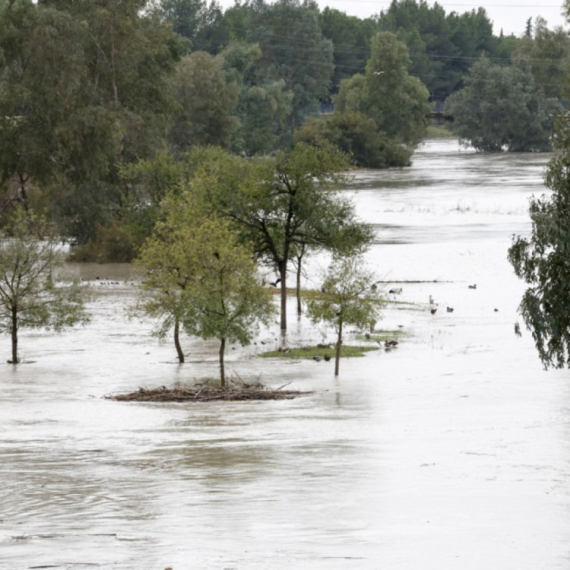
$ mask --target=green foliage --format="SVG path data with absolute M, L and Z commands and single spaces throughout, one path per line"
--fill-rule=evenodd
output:
M 206 52 L 195 52 L 181 59 L 178 65 L 174 84 L 174 88 L 181 107 L 181 112 L 176 119 L 171 135 L 171 141 L 177 151 L 183 151 L 195 145 L 215 145 L 225 147 L 229 146 L 232 135 L 240 122 L 230 114 L 237 101 L 239 91 L 234 83 L 227 83 L 220 62 Z
M 239 90 L 238 101 L 232 113 L 239 119 L 239 127 L 233 136 L 232 145 L 233 150 L 251 156 L 257 154 L 268 154 L 279 146 L 279 142 L 292 112 L 293 91 L 287 90 L 284 80 L 274 80 L 264 75 L 258 68 L 262 54 L 258 45 L 234 40 L 221 54 L 224 69 L 229 81 L 235 83 Z
M 369 168 L 380 169 L 395 166 L 410 165 L 411 151 L 389 139 L 386 135 L 378 130 L 373 119 L 360 113 L 337 113 L 321 118 L 309 119 L 295 134 L 295 141 L 315 145 L 323 144 L 326 140 L 351 157 L 358 166 Z
M 408 70 L 410 63 L 406 46 L 389 32 L 379 32 L 371 41 L 371 56 L 367 63 L 365 76 L 359 74 L 341 82 L 340 90 L 335 99 L 335 114 L 316 130 L 320 136 L 352 154 L 358 165 L 376 168 L 409 165 L 412 151 L 427 133 L 428 92 L 418 79 L 409 75 Z
M 202 0 L 161 0 L 158 5 L 159 12 L 166 20 L 170 22 L 174 31 L 188 40 L 193 49 L 216 54 L 220 44 L 228 39 L 226 28 L 221 8 L 214 0 L 209 3 Z
M 19 209 L 14 216 L 8 228 L 0 237 L 0 331 L 10 334 L 12 343 L 12 363 L 16 364 L 20 361 L 18 347 L 18 333 L 23 328 L 46 328 L 58 331 L 76 324 L 86 322 L 87 318 L 84 308 L 85 290 L 76 279 L 65 276 L 62 272 L 64 257 L 52 228 L 42 219 L 30 211 L 25 213 Z
M 271 351 L 260 354 L 259 356 L 265 358 L 303 359 L 312 359 L 316 356 L 334 356 L 336 352 L 336 348 L 327 348 L 310 346 L 308 347 L 293 348 L 287 351 L 281 350 Z M 342 345 L 340 352 L 340 357 L 362 357 L 367 352 L 378 350 L 378 346 L 358 346 Z
M 256 266 L 247 247 L 239 243 L 237 234 L 231 229 L 229 222 L 206 216 L 198 199 L 187 189 L 178 196 L 171 196 L 165 204 L 164 220 L 157 223 L 153 235 L 145 244 L 137 263 L 146 273 L 139 302 L 135 309 L 135 313 L 148 315 L 160 320 L 159 335 L 164 337 L 171 328 L 175 329 L 175 341 L 180 361 L 184 360 L 179 344 L 178 334 L 180 325 L 189 333 L 206 338 L 220 339 L 220 366 L 221 384 L 225 385 L 224 356 L 226 342 L 250 343 L 259 323 L 268 323 L 275 310 L 271 298 L 258 281 L 256 275 Z
M 454 116 L 453 130 L 459 137 L 481 151 L 498 152 L 505 150 L 517 152 L 550 150 L 553 127 L 553 116 L 560 108 L 555 102 L 546 100 L 539 89 L 535 86 L 532 74 L 526 65 L 505 67 L 492 64 L 488 59 L 482 58 L 471 69 L 463 89 L 448 99 L 447 111 Z
M 331 77 L 333 72 L 333 49 L 331 41 L 324 37 L 319 25 L 318 6 L 312 2 L 301 3 L 297 0 L 278 0 L 270 4 L 266 3 L 262 0 L 256 0 L 252 5 L 247 25 L 247 41 L 259 44 L 261 51 L 260 67 L 264 76 L 274 81 L 285 81 L 285 89 L 293 93 L 292 110 L 287 131 L 283 133 L 286 142 L 291 140 L 293 130 L 301 125 L 306 117 L 317 112 L 319 108 L 319 100 L 328 97 Z
M 321 12 L 319 19 L 320 25 L 324 37 L 332 41 L 333 47 L 334 72 L 331 81 L 331 94 L 338 93 L 340 82 L 344 79 L 348 79 L 356 74 L 364 72 L 365 66 L 370 54 L 370 40 L 377 30 L 377 23 L 372 19 L 366 19 L 362 20 L 357 17 L 348 15 L 338 10 L 327 7 Z
M 533 224 L 530 238 L 514 237 L 508 256 L 517 276 L 529 285 L 523 296 L 519 308 L 525 322 L 532 333 L 539 356 L 545 367 L 552 366 L 558 368 L 570 365 L 570 175 L 570 121 L 566 115 L 560 122 L 557 129 L 556 152 L 546 170 L 546 184 L 553 195 L 530 199 L 530 216 Z
M 412 58 L 411 74 L 421 79 L 433 96 L 445 97 L 461 88 L 462 79 L 474 60 L 485 53 L 491 57 L 509 57 L 510 53 L 508 42 L 503 42 L 492 35 L 492 23 L 483 8 L 460 14 L 453 12 L 446 14 L 444 8 L 437 3 L 431 6 L 425 0 L 394 0 L 388 10 L 381 12 L 378 22 L 379 29 L 392 32 L 407 45 Z
M 286 311 L 287 277 L 288 264 L 294 254 L 304 248 L 311 250 L 322 248 L 356 249 L 363 248 L 371 239 L 372 231 L 368 226 L 357 221 L 352 203 L 336 192 L 345 181 L 346 158 L 328 146 L 316 147 L 298 144 L 290 153 L 280 153 L 273 159 L 244 160 L 210 149 L 202 152 L 200 176 L 193 180 L 194 190 L 203 196 L 217 214 L 231 220 L 244 239 L 251 244 L 257 256 L 271 265 L 279 274 L 281 281 L 281 329 L 287 329 Z
M 551 98 L 564 99 L 568 89 L 568 76 L 570 69 L 570 39 L 567 32 L 561 28 L 556 29 L 552 31 L 548 29 L 545 20 L 539 17 L 535 21 L 534 37 L 528 36 L 523 37 L 512 55 L 513 63 L 526 62 L 532 73 L 536 86 L 542 90 L 546 97 Z
M 142 159 L 125 167 L 120 171 L 124 186 L 123 206 L 121 210 L 121 221 L 123 228 L 127 231 L 135 249 L 138 250 L 146 238 L 150 236 L 160 215 L 162 202 L 169 193 L 176 194 L 187 184 L 191 175 L 189 164 L 183 160 L 178 160 L 171 154 L 161 150 L 151 159 Z
M 375 285 L 375 275 L 364 267 L 364 260 L 358 256 L 336 256 L 332 261 L 321 288 L 321 294 L 308 300 L 308 315 L 313 323 L 324 322 L 334 327 L 337 333 L 335 375 L 339 374 L 339 365 L 340 351 L 343 341 L 343 331 L 345 326 L 352 326 L 362 329 L 371 329 L 380 316 L 382 301 Z
M 119 165 L 151 153 L 162 139 L 174 106 L 166 81 L 179 54 L 179 46 L 172 32 L 151 13 L 143 11 L 146 2 L 133 0 L 119 3 L 109 0 L 99 2 L 62 0 L 36 3 L 21 1 L 0 12 L 0 47 L 3 57 L 0 73 L 0 162 L 1 182 L 6 200 L 30 206 L 29 193 L 48 188 L 52 198 L 51 208 L 60 218 L 67 231 L 83 243 L 94 237 L 98 228 L 109 225 L 121 203 L 121 189 L 118 175 Z

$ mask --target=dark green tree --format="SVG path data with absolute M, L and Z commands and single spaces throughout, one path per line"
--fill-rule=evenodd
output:
M 232 112 L 239 120 L 239 126 L 232 136 L 232 149 L 237 152 L 244 153 L 250 156 L 257 154 L 269 154 L 278 146 L 280 136 L 286 128 L 292 111 L 293 92 L 287 89 L 283 80 L 274 80 L 264 75 L 258 65 L 262 55 L 259 46 L 240 41 L 230 43 L 220 56 L 228 82 L 235 85 L 239 92 L 237 102 Z
M 174 31 L 188 40 L 192 49 L 198 51 L 205 51 L 213 55 L 217 54 L 220 49 L 229 38 L 226 25 L 225 25 L 223 12 L 219 4 L 214 0 L 207 2 L 203 0 L 161 0 L 158 5 L 159 14 L 171 24 Z
M 249 14 L 247 38 L 249 42 L 259 44 L 262 54 L 260 65 L 265 76 L 275 81 L 284 80 L 285 88 L 293 93 L 292 110 L 286 132 L 283 135 L 284 143 L 290 143 L 293 131 L 303 123 L 306 117 L 319 112 L 319 104 L 321 100 L 328 98 L 333 66 L 333 49 L 332 42 L 324 37 L 319 25 L 319 12 L 317 4 L 309 0 L 302 3 L 298 0 L 278 0 L 270 5 L 262 0 L 254 0 Z
M 545 367 L 552 366 L 558 368 L 570 365 L 570 175 L 570 122 L 565 115 L 560 121 L 557 131 L 555 154 L 547 168 L 545 180 L 548 188 L 552 191 L 551 195 L 531 199 L 530 210 L 532 229 L 530 237 L 515 236 L 508 257 L 516 273 L 528 286 L 520 303 L 519 310 L 534 339 L 539 356 Z
M 328 147 L 318 148 L 300 144 L 288 153 L 280 153 L 274 158 L 247 160 L 229 156 L 214 149 L 196 153 L 197 176 L 192 183 L 194 190 L 205 197 L 215 214 L 232 220 L 244 240 L 252 245 L 256 256 L 263 260 L 278 273 L 281 293 L 281 330 L 287 330 L 286 302 L 289 264 L 304 246 L 308 251 L 323 248 L 346 251 L 358 251 L 372 240 L 372 231 L 369 226 L 358 221 L 352 203 L 338 192 L 344 182 L 347 164 L 344 156 Z M 203 175 L 204 170 L 210 173 L 210 180 Z
M 393 32 L 408 46 L 412 63 L 409 73 L 420 78 L 433 97 L 444 98 L 461 87 L 462 77 L 468 70 L 474 59 L 485 53 L 493 57 L 499 45 L 492 32 L 492 24 L 483 8 L 460 14 L 454 13 L 446 14 L 442 6 L 437 3 L 431 6 L 424 0 L 394 0 L 386 11 L 381 12 L 378 23 L 380 29 Z
M 358 74 L 342 82 L 340 92 L 335 98 L 335 114 L 361 114 L 373 120 L 377 130 L 376 147 L 367 153 L 378 166 L 408 165 L 413 151 L 426 134 L 429 108 L 427 90 L 418 78 L 410 76 L 408 72 L 410 64 L 406 45 L 389 32 L 379 32 L 372 40 L 371 57 L 367 63 L 365 76 Z M 362 150 L 351 149 L 353 156 L 363 155 Z
M 565 30 L 561 27 L 550 31 L 544 18 L 536 17 L 534 37 L 524 36 L 512 54 L 513 63 L 526 62 L 532 72 L 536 86 L 541 88 L 547 98 L 563 99 L 568 89 L 568 75 L 570 71 L 570 38 Z
M 504 67 L 493 64 L 486 58 L 482 58 L 471 69 L 465 81 L 466 85 L 461 91 L 450 97 L 446 108 L 448 113 L 454 116 L 453 130 L 461 139 L 481 151 L 496 152 L 504 150 L 517 152 L 530 151 L 545 151 L 550 149 L 553 130 L 553 115 L 558 109 L 556 104 L 545 99 L 540 89 L 535 86 L 532 74 L 526 65 Z
M 356 74 L 364 72 L 366 63 L 370 56 L 370 41 L 376 32 L 378 27 L 376 22 L 372 18 L 362 19 L 354 16 L 350 16 L 338 10 L 327 7 L 319 15 L 320 26 L 324 37 L 332 41 L 333 49 L 334 72 L 331 81 L 331 93 L 335 94 L 339 88 L 341 80 L 347 79 Z
M 47 196 L 46 201 L 62 220 L 66 232 L 84 243 L 95 237 L 100 227 L 110 224 L 120 208 L 122 196 L 118 173 L 119 165 L 152 153 L 162 143 L 173 105 L 167 80 L 177 58 L 179 46 L 172 31 L 150 12 L 145 12 L 146 2 L 132 0 L 120 3 L 108 0 L 96 3 L 85 0 L 45 0 L 37 4 L 22 0 L 10 4 L 0 12 L 0 47 L 4 56 L 0 70 L 0 87 L 3 95 L 0 101 L 0 167 L 3 185 L 10 200 L 15 197 L 25 205 L 30 189 Z
M 235 84 L 227 82 L 222 67 L 221 62 L 206 52 L 194 52 L 184 57 L 179 63 L 174 80 L 174 90 L 182 112 L 177 116 L 172 130 L 170 140 L 177 151 L 184 151 L 195 145 L 206 145 L 229 146 L 233 134 L 239 125 L 239 120 L 230 114 L 238 99 L 238 89 Z

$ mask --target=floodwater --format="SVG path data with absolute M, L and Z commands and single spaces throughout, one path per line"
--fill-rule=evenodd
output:
M 332 362 L 274 362 L 255 358 L 256 351 L 277 345 L 278 327 L 260 333 L 257 346 L 229 349 L 229 368 L 245 378 L 259 377 L 268 384 L 315 391 L 313 395 L 282 402 L 210 403 L 201 405 L 121 403 L 101 398 L 106 394 L 185 381 L 217 373 L 216 344 L 184 339 L 190 362 L 177 366 L 173 347 L 150 336 L 152 324 L 128 320 L 124 313 L 134 297 L 127 266 L 81 266 L 74 269 L 94 282 L 93 319 L 88 326 L 58 335 L 35 332 L 23 333 L 20 345 L 26 362 L 16 368 L 0 364 L 0 570 L 39 568 L 81 569 L 358 570 L 549 570 L 570 568 L 570 381 L 568 371 L 543 371 L 525 326 L 521 339 L 513 333 L 522 289 L 505 258 L 513 233 L 529 233 L 528 197 L 543 192 L 542 174 L 548 155 L 484 156 L 460 148 L 455 141 L 430 142 L 418 151 L 412 169 L 358 173 L 350 190 L 361 216 L 376 226 L 378 241 L 367 258 L 388 287 L 403 287 L 397 300 L 419 304 L 389 306 L 380 327 L 405 333 L 398 349 L 341 362 L 341 378 L 334 379 Z M 295 318 L 291 301 L 291 342 L 321 342 L 321 333 Z M 308 286 L 316 286 L 320 257 L 310 264 Z M 9 338 L 0 337 L 0 353 L 9 358 Z M 435 316 L 427 309 L 430 294 L 439 306 Z

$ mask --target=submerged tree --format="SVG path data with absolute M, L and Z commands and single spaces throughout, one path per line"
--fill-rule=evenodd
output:
M 354 326 L 361 329 L 369 328 L 378 320 L 382 302 L 376 286 L 374 273 L 363 268 L 364 263 L 360 256 L 346 256 L 333 258 L 319 294 L 314 298 L 308 301 L 308 314 L 313 323 L 322 321 L 335 327 L 337 335 L 335 361 L 335 377 L 339 374 L 340 353 L 343 341 L 343 336 L 346 326 Z
M 335 112 L 323 120 L 313 120 L 296 135 L 300 141 L 326 140 L 352 155 L 358 165 L 375 168 L 385 168 L 391 166 L 408 166 L 414 149 L 425 136 L 427 129 L 427 115 L 429 111 L 428 91 L 419 79 L 409 74 L 410 61 L 406 45 L 389 32 L 379 32 L 371 39 L 371 55 L 366 66 L 366 72 L 341 81 L 339 93 L 335 97 Z
M 529 238 L 515 237 L 508 256 L 517 276 L 529 285 L 523 296 L 519 309 L 525 322 L 532 333 L 539 356 L 545 367 L 552 366 L 559 368 L 570 365 L 570 120 L 565 116 L 558 129 L 556 154 L 547 167 L 546 184 L 553 192 L 550 197 L 531 198 L 530 213 L 532 224 L 532 232 Z
M 460 139 L 467 142 L 480 151 L 495 152 L 506 150 L 515 152 L 546 151 L 551 149 L 551 139 L 553 132 L 553 116 L 560 108 L 556 102 L 545 99 L 541 90 L 536 86 L 530 69 L 524 61 L 517 65 L 505 67 L 491 63 L 488 59 L 482 58 L 474 64 L 465 80 L 465 88 L 449 97 L 446 108 L 449 113 L 454 116 L 453 129 Z
M 302 246 L 308 251 L 318 249 L 357 249 L 372 241 L 372 230 L 367 224 L 357 221 L 352 202 L 338 192 L 346 178 L 347 163 L 345 157 L 329 147 L 316 148 L 299 143 L 290 153 L 281 153 L 274 159 L 243 160 L 211 149 L 205 151 L 201 159 L 201 173 L 192 182 L 206 198 L 214 211 L 232 221 L 244 240 L 251 244 L 256 255 L 270 265 L 279 275 L 281 291 L 281 330 L 287 330 L 286 304 L 289 263 Z
M 19 330 L 27 328 L 44 328 L 59 331 L 63 329 L 88 320 L 84 307 L 85 297 L 85 289 L 76 278 L 65 276 L 62 271 L 64 256 L 60 249 L 60 242 L 50 227 L 32 212 L 17 211 L 10 226 L 0 237 L 0 329 L 11 336 L 12 355 L 10 363 L 17 365 L 20 361 L 18 348 Z
M 232 230 L 228 221 L 205 215 L 200 203 L 187 188 L 178 196 L 170 196 L 165 207 L 163 220 L 156 224 L 153 234 L 143 247 L 138 263 L 145 271 L 140 300 L 134 312 L 158 318 L 161 322 L 157 333 L 164 337 L 170 329 L 174 329 L 174 340 L 179 362 L 185 362 L 180 342 L 181 329 L 204 338 L 217 338 L 220 342 L 219 358 L 221 385 L 225 386 L 224 354 L 227 342 L 239 342 L 245 345 L 250 343 L 259 323 L 268 323 L 275 310 L 272 300 L 257 279 L 257 268 L 251 257 L 251 250 L 238 242 L 238 235 Z

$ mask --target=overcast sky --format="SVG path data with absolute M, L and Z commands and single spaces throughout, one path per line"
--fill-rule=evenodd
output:
M 524 32 L 527 21 L 529 17 L 535 18 L 540 15 L 546 20 L 550 29 L 561 25 L 565 25 L 565 21 L 561 14 L 562 1 L 552 0 L 481 0 L 473 2 L 466 0 L 441 0 L 437 3 L 448 13 L 455 11 L 460 14 L 481 7 L 485 8 L 489 18 L 494 23 L 494 33 L 499 34 L 502 28 L 504 34 L 514 34 L 518 36 Z M 368 17 L 388 8 L 391 0 L 317 0 L 321 8 L 329 6 L 345 13 L 363 18 Z M 428 5 L 434 5 L 434 0 L 428 0 Z

